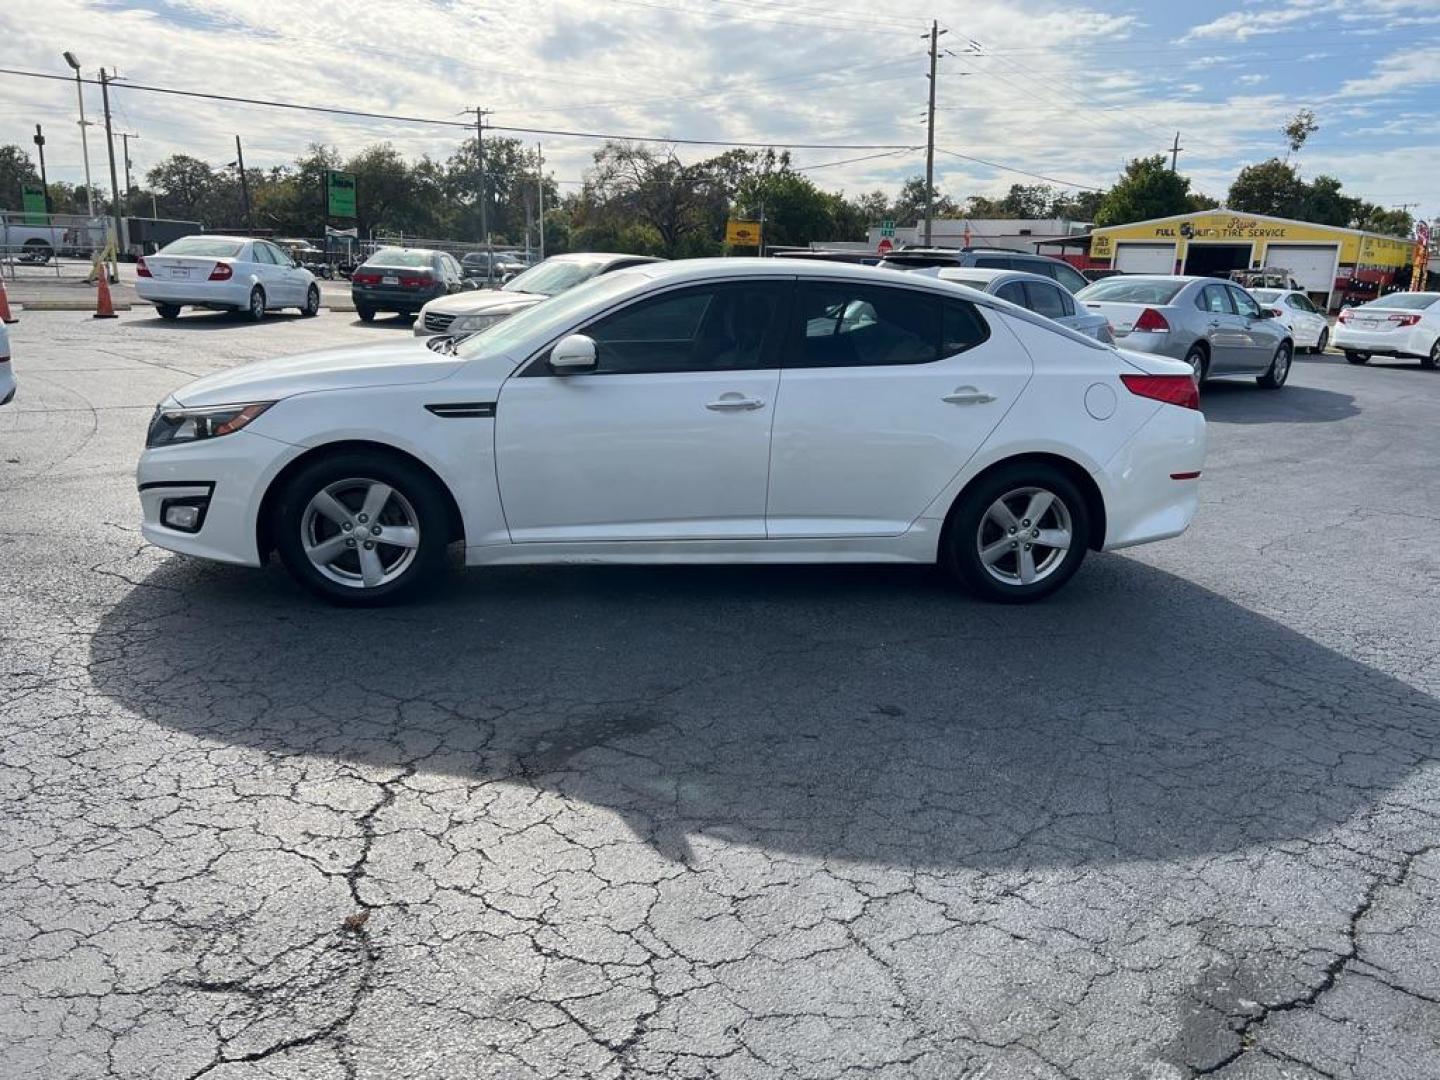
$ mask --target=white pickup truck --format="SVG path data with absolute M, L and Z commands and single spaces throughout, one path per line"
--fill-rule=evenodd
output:
M 82 217 L 74 217 L 47 224 L 28 224 L 29 218 L 26 214 L 0 211 L 0 259 L 14 258 L 22 262 L 44 264 L 58 254 L 89 254 L 97 247 L 103 245 L 106 234 L 106 219 L 98 218 L 87 221 Z

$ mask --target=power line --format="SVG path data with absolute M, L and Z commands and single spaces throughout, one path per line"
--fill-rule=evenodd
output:
M 936 150 L 953 157 L 1005 171 L 1015 173 L 1062 186 L 1090 191 L 1101 192 L 1106 189 L 1036 173 L 995 162 L 959 153 L 936 145 Z
M 897 156 L 902 153 L 916 151 L 923 148 L 917 145 L 896 150 L 827 162 L 791 167 L 791 172 L 802 172 Z
M 845 150 L 908 150 L 908 144 L 886 143 L 801 143 L 781 139 L 747 140 L 702 139 L 539 128 L 508 125 L 487 125 L 490 131 L 535 135 L 663 144 L 753 148 L 786 147 L 794 149 Z M 296 103 L 156 86 L 127 81 L 122 87 L 128 91 L 138 91 L 248 105 L 397 122 L 469 129 L 473 126 L 465 121 L 384 113 Z M 63 76 L 0 67 L 0 74 L 69 82 L 73 80 Z

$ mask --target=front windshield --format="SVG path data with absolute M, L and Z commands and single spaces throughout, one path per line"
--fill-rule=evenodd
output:
M 503 290 L 553 296 L 568 290 L 596 276 L 605 265 L 603 261 L 549 260 L 521 273 L 503 286 Z
M 1416 310 L 1425 310 L 1440 300 L 1440 293 L 1394 293 L 1370 302 L 1362 306 L 1385 309 Z
M 499 322 L 487 329 L 467 338 L 456 347 L 456 355 L 466 359 L 503 354 L 528 340 L 543 340 L 557 333 L 591 307 L 621 294 L 634 287 L 639 276 L 627 271 L 601 276 L 568 291 L 562 296 L 537 304 Z

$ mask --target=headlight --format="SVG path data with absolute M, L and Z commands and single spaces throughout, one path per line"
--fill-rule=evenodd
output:
M 271 407 L 274 402 L 254 402 L 198 408 L 158 406 L 152 418 L 147 434 L 147 448 L 219 437 L 240 430 Z
M 480 332 L 501 321 L 508 316 L 501 314 L 481 314 L 457 317 L 448 328 L 448 332 L 455 334 L 471 334 Z

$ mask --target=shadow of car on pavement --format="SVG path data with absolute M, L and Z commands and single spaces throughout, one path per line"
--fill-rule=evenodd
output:
M 1288 384 L 1281 389 L 1272 391 L 1258 388 L 1252 380 L 1234 381 L 1210 380 L 1203 385 L 1201 397 L 1201 407 L 1208 421 L 1220 423 L 1248 424 L 1267 423 L 1326 423 L 1346 420 L 1361 415 L 1361 410 L 1351 395 L 1323 389 Z
M 838 567 L 560 567 L 476 570 L 454 577 L 440 600 L 403 609 L 337 610 L 303 598 L 275 564 L 261 572 L 170 558 L 105 614 L 91 645 L 90 669 L 97 688 L 135 715 L 198 739 L 278 755 L 310 755 L 532 786 L 614 811 L 666 857 L 686 859 L 696 835 L 797 855 L 904 866 L 997 869 L 1185 858 L 1315 835 L 1370 807 L 1432 752 L 1440 731 L 1440 702 L 1194 584 L 1124 556 L 1098 556 L 1052 601 L 1032 607 L 987 606 L 949 589 L 927 569 Z

